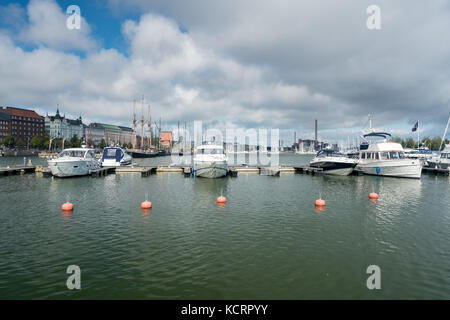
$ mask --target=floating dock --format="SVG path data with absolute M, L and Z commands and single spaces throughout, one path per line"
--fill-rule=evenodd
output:
M 13 167 L 0 168 L 0 175 L 15 175 L 23 173 L 34 173 L 36 170 L 36 166 L 11 166 Z

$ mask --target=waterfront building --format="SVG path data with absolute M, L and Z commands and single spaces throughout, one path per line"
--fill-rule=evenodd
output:
M 171 147 L 173 142 L 173 136 L 171 131 L 162 131 L 161 134 L 160 146 L 163 147 Z
M 0 113 L 0 143 L 7 135 L 11 134 L 10 128 L 10 124 L 11 120 L 10 119 L 10 115 L 4 113 Z
M 84 132 L 84 128 L 81 116 L 77 119 L 74 120 L 66 118 L 65 115 L 61 116 L 58 108 L 54 116 L 46 115 L 45 120 L 45 131 L 49 134 L 51 138 L 64 138 L 69 141 L 72 137 L 76 136 L 80 139 L 83 138 Z
M 89 144 L 98 145 L 100 144 L 102 140 L 108 145 L 112 146 L 117 144 L 121 145 L 128 144 L 132 144 L 133 134 L 132 128 L 100 123 L 92 123 L 88 126 L 84 126 L 85 133 L 84 133 Z
M 19 108 L 13 107 L 7 107 L 5 108 L 0 106 L 0 113 L 4 115 L 8 115 L 10 119 L 9 128 L 7 132 L 13 136 L 16 141 L 21 141 L 28 145 L 32 137 L 37 136 L 43 136 L 45 132 L 45 127 L 44 118 L 38 114 L 33 110 Z M 1 120 L 6 122 L 9 120 Z

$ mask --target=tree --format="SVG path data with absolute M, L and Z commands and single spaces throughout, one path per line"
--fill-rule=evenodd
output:
M 10 148 L 13 148 L 14 147 L 16 143 L 14 137 L 11 135 L 7 135 L 4 139 L 3 144 L 4 142 L 4 145 Z
M 106 147 L 106 143 L 104 139 L 102 139 L 99 145 L 100 148 L 103 149 Z
M 50 136 L 48 134 L 44 134 L 41 138 L 41 143 L 40 143 L 42 147 L 47 148 L 48 148 L 48 147 L 50 140 Z
M 34 148 L 38 148 L 42 146 L 41 139 L 41 137 L 37 135 L 35 135 L 30 141 L 30 145 Z
M 441 146 L 442 139 L 439 137 L 438 136 L 434 137 L 434 138 L 430 140 L 430 147 L 428 147 L 432 150 L 439 150 L 440 144 Z
M 81 143 L 80 145 L 80 141 L 77 136 L 78 135 L 74 135 L 70 140 L 70 145 L 73 147 L 80 147 Z
M 392 140 L 393 142 L 398 143 L 403 145 L 404 142 L 403 142 L 402 138 L 398 137 L 393 137 Z
M 406 139 L 405 142 L 405 147 L 408 148 L 415 148 L 416 144 L 413 138 L 410 137 Z
M 17 143 L 17 146 L 22 148 L 26 146 L 25 145 L 24 140 L 23 142 L 20 138 Z

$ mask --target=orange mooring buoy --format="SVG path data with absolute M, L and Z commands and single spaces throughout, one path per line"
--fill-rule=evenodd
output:
M 369 199 L 373 200 L 377 200 L 379 196 L 378 195 L 377 193 L 373 192 L 369 194 Z
M 227 200 L 226 197 L 222 196 L 219 196 L 217 199 L 217 203 L 221 204 L 225 204 Z
M 68 202 L 64 203 L 62 206 L 62 210 L 65 211 L 72 211 L 74 206 L 72 203 Z
M 326 205 L 326 204 L 325 200 L 321 199 L 317 199 L 315 202 L 315 205 L 319 207 L 322 207 Z
M 149 201 L 145 201 L 141 203 L 141 208 L 144 209 L 148 209 L 152 208 L 152 203 Z

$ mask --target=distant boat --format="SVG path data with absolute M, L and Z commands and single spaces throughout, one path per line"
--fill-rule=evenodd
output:
M 431 158 L 432 159 L 427 160 L 428 164 L 428 167 L 432 168 L 448 170 L 450 167 L 450 144 L 447 144 L 444 149 L 444 150 L 441 151 L 440 156 Z
M 321 149 L 310 163 L 310 168 L 315 168 L 322 169 L 323 174 L 337 175 L 341 175 L 345 176 L 351 174 L 357 164 L 357 160 L 347 157 L 340 153 L 331 149 Z
M 194 160 L 194 172 L 195 176 L 209 178 L 216 178 L 226 176 L 228 172 L 227 158 L 224 152 L 223 146 L 219 145 L 209 144 L 205 144 L 195 148 Z
M 126 151 L 119 147 L 108 147 L 103 150 L 103 154 L 101 160 L 101 164 L 103 167 L 112 166 L 116 167 L 131 164 L 132 160 L 132 158 L 128 153 L 127 155 Z
M 164 151 L 148 150 L 128 149 L 125 151 L 134 158 L 147 158 L 161 156 L 168 154 Z
M 56 159 L 48 160 L 48 164 L 51 171 L 54 176 L 60 177 L 81 176 L 90 174 L 91 171 L 100 168 L 100 164 L 95 158 L 95 149 L 86 148 L 82 147 L 83 148 L 72 148 L 66 149 L 61 152 Z

